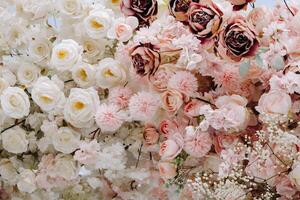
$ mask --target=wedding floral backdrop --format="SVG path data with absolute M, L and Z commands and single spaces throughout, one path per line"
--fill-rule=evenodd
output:
M 0 199 L 27 200 L 177 200 L 276 200 L 300 200 L 300 0 L 277 1 L 275 7 L 259 6 L 253 0 L 58 0 L 0 0 L 0 132 Z

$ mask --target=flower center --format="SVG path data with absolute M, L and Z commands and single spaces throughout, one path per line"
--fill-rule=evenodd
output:
M 14 107 L 17 107 L 19 105 L 17 97 L 14 95 L 12 95 L 9 99 L 10 104 Z
M 60 50 L 57 52 L 57 56 L 59 59 L 63 59 L 67 57 L 68 56 L 68 52 L 65 50 Z
M 113 72 L 109 69 L 105 70 L 103 74 L 106 78 L 109 77 L 115 76 Z
M 193 15 L 192 16 L 192 21 L 200 24 L 205 27 L 208 23 L 213 17 L 214 16 L 210 15 L 202 10 L 198 12 L 197 12 Z
M 41 101 L 42 101 L 47 104 L 52 103 L 53 102 L 52 98 L 51 98 L 47 96 L 43 95 L 44 96 L 40 96 Z
M 100 29 L 104 27 L 105 26 L 101 23 L 95 20 L 91 20 L 90 24 L 92 28 L 96 29 Z
M 84 108 L 85 106 L 85 104 L 79 101 L 78 101 L 74 103 L 73 106 L 75 109 L 80 110 Z
M 77 74 L 78 74 L 79 77 L 84 81 L 86 81 L 88 76 L 85 70 L 84 69 L 80 69 Z

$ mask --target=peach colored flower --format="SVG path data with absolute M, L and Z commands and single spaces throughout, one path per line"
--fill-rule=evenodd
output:
M 170 90 L 170 89 L 161 94 L 162 104 L 163 108 L 168 112 L 172 114 L 174 114 L 179 110 L 183 103 L 184 98 L 182 94 L 179 91 L 175 90 Z
M 156 128 L 153 126 L 149 124 L 146 124 L 144 128 L 143 136 L 144 140 L 144 142 L 148 145 L 152 145 L 156 143 L 157 141 L 158 143 L 159 138 L 159 134 Z

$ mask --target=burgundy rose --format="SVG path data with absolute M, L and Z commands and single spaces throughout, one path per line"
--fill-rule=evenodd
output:
M 139 19 L 140 25 L 149 25 L 149 24 L 152 20 L 153 16 L 155 16 L 156 15 L 158 11 L 158 7 L 157 0 L 122 0 L 121 5 L 121 10 L 124 15 L 129 16 L 135 16 Z
M 175 20 L 182 21 L 187 21 L 188 18 L 187 13 L 191 2 L 199 2 L 199 0 L 170 0 L 169 3 L 169 8 L 171 15 L 172 15 L 177 19 Z
M 141 76 L 152 75 L 156 72 L 160 64 L 160 54 L 155 46 L 149 43 L 145 43 L 147 44 L 141 44 L 136 46 L 130 51 L 130 55 L 132 60 L 132 64 L 137 74 Z
M 208 0 L 206 1 L 200 1 L 200 3 L 191 3 L 190 8 L 188 12 L 188 22 L 191 29 L 194 34 L 203 42 L 206 40 L 211 38 L 216 35 L 219 30 L 220 26 L 222 22 L 222 17 L 223 13 L 222 12 L 212 1 Z
M 219 33 L 219 37 L 216 45 L 216 49 L 220 56 L 225 59 L 234 61 L 239 62 L 242 58 L 254 56 L 256 51 L 259 46 L 259 43 L 257 39 L 257 35 L 255 31 L 253 26 L 249 23 L 241 16 L 238 16 L 233 18 L 228 21 L 228 26 Z
M 256 1 L 254 0 L 228 0 L 233 6 L 233 10 L 236 11 L 243 9 L 244 9 L 246 8 L 248 3 L 251 3 Z

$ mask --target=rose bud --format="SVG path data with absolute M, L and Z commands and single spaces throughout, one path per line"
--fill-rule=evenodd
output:
M 169 10 L 172 16 L 173 15 L 176 19 L 176 20 L 184 22 L 185 20 L 186 22 L 188 18 L 187 13 L 191 2 L 199 2 L 199 0 L 170 0 L 169 3 Z
M 242 16 L 236 16 L 228 21 L 228 25 L 219 33 L 219 37 L 216 45 L 216 49 L 219 55 L 225 59 L 231 61 L 239 62 L 245 57 L 250 57 L 254 56 L 259 46 L 259 43 L 257 39 L 257 35 L 252 25 L 246 21 Z
M 145 124 L 143 135 L 144 141 L 146 145 L 151 145 L 155 144 L 158 140 L 159 138 L 159 134 L 155 127 L 149 124 L 147 124 L 146 126 Z
M 152 20 L 153 20 L 153 16 L 154 16 L 157 14 L 158 10 L 158 5 L 157 0 L 122 0 L 121 5 L 120 3 L 121 11 L 122 13 L 127 16 L 134 16 L 138 18 L 139 20 L 140 26 L 147 25 L 149 25 Z
M 250 3 L 255 2 L 255 0 L 228 0 L 233 6 L 233 10 L 236 11 L 243 9 L 246 9 L 247 8 L 247 4 Z
M 132 61 L 133 67 L 138 75 L 143 76 L 149 75 L 150 76 L 154 74 L 157 70 L 160 64 L 160 54 L 155 46 L 149 43 L 145 43 L 147 44 L 142 44 L 135 46 L 132 50 L 131 48 L 130 54 Z
M 191 3 L 190 8 L 188 12 L 188 22 L 192 32 L 194 33 L 196 37 L 202 41 L 202 43 L 213 37 L 218 33 L 220 26 L 222 22 L 222 18 L 223 14 L 221 10 L 214 3 L 209 0 L 205 1 L 200 1 L 200 3 Z

